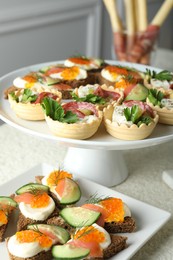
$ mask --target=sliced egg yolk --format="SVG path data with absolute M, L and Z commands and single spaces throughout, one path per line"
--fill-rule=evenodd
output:
M 76 79 L 80 72 L 80 69 L 77 67 L 76 66 L 69 68 L 65 68 L 61 73 L 61 77 L 66 80 L 72 80 Z
M 2 210 L 0 210 L 0 224 L 4 224 L 3 225 L 8 223 L 8 220 L 7 213 Z
M 25 231 L 20 231 L 16 233 L 16 237 L 19 243 L 29 243 L 37 241 L 43 249 L 44 248 L 51 247 L 53 243 L 51 239 L 47 236 L 39 232 L 32 230 L 23 230 Z
M 99 204 L 103 206 L 107 211 L 108 212 L 108 216 L 105 218 L 105 222 L 114 222 L 112 221 L 119 222 L 123 222 L 124 220 L 124 213 L 125 215 L 123 203 L 121 199 L 115 198 L 108 198 L 110 199 L 106 199 L 99 202 Z
M 72 178 L 72 174 L 69 173 L 65 171 L 61 170 L 58 170 L 51 172 L 46 181 L 48 186 L 50 187 L 56 185 L 57 185 L 58 180 L 64 178 L 69 177 L 67 178 Z
M 105 237 L 104 233 L 100 231 L 93 226 L 87 226 L 89 227 L 84 227 L 76 232 L 73 237 L 73 239 L 77 239 L 85 242 L 91 242 L 96 241 L 98 243 L 103 243 L 105 241 Z
M 104 69 L 107 70 L 113 75 L 115 75 L 116 78 L 117 76 L 118 75 L 128 75 L 128 70 L 126 68 L 113 66 L 108 66 Z
M 68 60 L 75 64 L 84 65 L 90 65 L 91 61 L 91 60 L 80 57 L 71 57 L 73 58 L 69 58 Z
M 33 87 L 36 82 L 37 82 L 36 78 L 34 78 L 34 77 L 30 75 L 27 75 L 23 77 L 23 81 L 24 79 L 26 81 L 25 86 L 25 88 L 29 88 Z

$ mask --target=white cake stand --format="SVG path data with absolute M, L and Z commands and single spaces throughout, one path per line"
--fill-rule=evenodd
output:
M 24 75 L 32 71 L 36 71 L 40 68 L 58 62 L 51 62 L 47 63 L 35 65 L 14 71 L 4 76 L 0 80 L 1 87 L 0 92 L 0 119 L 13 127 L 24 132 L 41 138 L 45 138 L 57 143 L 69 147 L 64 161 L 64 168 L 74 174 L 79 175 L 106 186 L 110 187 L 122 183 L 128 176 L 128 170 L 124 160 L 122 151 L 125 150 L 147 147 L 159 144 L 173 139 L 173 126 L 158 125 L 151 136 L 147 139 L 136 141 L 125 141 L 114 138 L 107 134 L 103 125 L 102 125 L 97 133 L 91 138 L 87 140 L 77 140 L 65 138 L 60 138 L 52 135 L 45 121 L 37 122 L 26 121 L 19 118 L 14 114 L 9 105 L 8 101 L 4 99 L 3 94 L 5 89 L 12 85 L 14 78 Z M 143 70 L 146 68 L 142 65 L 116 62 L 116 64 L 125 65 Z M 158 70 L 153 68 L 151 69 Z

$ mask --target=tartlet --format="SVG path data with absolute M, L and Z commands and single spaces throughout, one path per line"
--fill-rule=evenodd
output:
M 72 95 L 73 99 L 74 99 L 77 101 L 82 101 L 92 103 L 96 105 L 98 105 L 99 109 L 101 110 L 109 104 L 111 103 L 114 104 L 120 104 L 122 101 L 124 97 L 123 91 L 116 89 L 112 86 L 101 85 L 97 84 L 91 85 L 89 84 L 85 86 L 80 86 L 79 88 L 75 88 Z
M 155 111 L 156 111 L 159 116 L 159 123 L 165 124 L 168 125 L 173 125 L 173 92 L 172 90 L 166 91 L 163 89 L 156 90 L 156 89 L 154 90 L 150 90 L 146 101 L 149 106 Z
M 40 88 L 41 89 L 37 89 L 36 92 L 34 90 L 24 89 L 19 89 L 15 91 L 8 94 L 8 100 L 12 109 L 19 118 L 26 120 L 35 121 L 44 120 L 44 113 L 40 104 L 40 103 L 44 97 L 49 96 L 54 97 L 58 103 L 59 101 L 60 103 L 62 95 L 59 91 L 53 90 L 48 90 Z M 33 102 L 28 100 L 24 102 L 17 100 L 18 97 L 24 95 L 22 94 L 28 93 L 29 90 L 31 94 L 31 95 L 36 96 L 36 100 Z
M 153 131 L 158 121 L 158 117 L 157 113 L 153 111 L 153 116 L 152 120 L 148 125 L 144 123 L 141 123 L 138 127 L 138 125 L 133 123 L 130 125 L 128 125 L 124 123 L 120 124 L 117 122 L 113 122 L 112 119 L 113 114 L 115 106 L 109 104 L 107 108 L 104 108 L 103 112 L 104 124 L 108 133 L 114 137 L 119 139 L 126 140 L 141 140 L 147 138 Z
M 61 105 L 56 102 L 52 101 L 51 99 L 47 98 L 45 103 L 44 101 L 42 105 L 43 106 L 45 113 L 45 118 L 49 128 L 51 132 L 57 136 L 62 137 L 76 139 L 85 139 L 89 138 L 94 135 L 97 131 L 101 123 L 102 119 L 102 112 L 95 105 L 85 102 L 72 102 L 66 103 Z M 53 107 L 60 111 L 60 115 L 58 115 L 59 119 L 55 119 L 50 116 L 50 114 L 46 114 L 46 106 L 49 106 L 48 110 L 50 111 L 52 107 Z M 52 111 L 49 113 L 53 114 L 53 113 L 57 114 L 56 111 Z M 54 102 L 54 105 L 52 106 L 52 102 Z M 60 116 L 63 115 L 63 117 Z

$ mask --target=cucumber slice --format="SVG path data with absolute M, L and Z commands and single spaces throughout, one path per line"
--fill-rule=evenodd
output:
M 13 207 L 17 207 L 18 205 L 16 201 L 15 201 L 10 197 L 4 196 L 0 196 L 0 205 L 4 205 Z
M 66 205 L 69 204 L 73 204 L 80 200 L 81 196 L 81 191 L 79 185 L 73 180 L 69 178 L 65 178 L 63 179 L 62 179 L 58 181 L 58 185 L 61 185 L 61 181 L 63 183 L 64 181 L 64 189 L 62 198 L 60 200 L 60 204 Z
M 50 78 L 52 77 L 46 77 L 46 79 L 45 80 L 47 85 L 49 86 L 54 85 L 60 82 L 60 79 Z
M 91 225 L 97 221 L 101 214 L 102 213 L 98 212 L 84 208 L 80 207 L 68 207 L 70 208 L 65 208 L 60 211 L 60 216 L 69 224 L 73 227 L 77 227 L 76 228 L 80 227 L 87 226 Z
M 64 245 L 59 245 L 53 246 L 52 250 L 52 254 L 55 259 L 67 260 L 78 259 L 82 259 L 88 256 L 90 252 L 90 250 L 86 248 L 78 247 L 77 247 L 73 245 L 68 244 Z
M 134 100 L 145 101 L 148 95 L 148 90 L 145 86 L 141 84 L 137 84 L 126 97 L 125 100 Z
M 47 192 L 49 191 L 49 187 L 48 186 L 37 183 L 30 183 L 28 184 L 27 184 L 21 187 L 17 190 L 16 189 L 16 194 L 18 195 L 22 194 L 26 192 L 28 192 L 36 190 L 41 190 Z
M 46 67 L 42 67 L 39 71 L 39 72 L 44 73 L 52 67 L 53 66 L 44 66 Z
M 59 226 L 54 225 L 42 224 L 31 224 L 27 226 L 27 229 L 33 230 L 37 230 L 46 235 L 54 239 L 55 241 L 61 243 L 59 244 L 64 244 L 70 239 L 70 235 L 68 231 L 65 229 Z

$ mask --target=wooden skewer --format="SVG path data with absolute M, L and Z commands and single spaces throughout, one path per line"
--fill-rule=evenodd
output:
M 115 0 L 103 0 L 104 3 L 107 10 L 109 14 L 112 27 L 113 32 L 121 32 L 123 29 L 122 23 L 120 18 L 118 14 L 117 6 L 116 5 Z
M 173 7 L 173 0 L 165 0 L 164 2 L 156 14 L 151 23 L 153 25 L 161 26 L 167 17 L 169 13 Z

